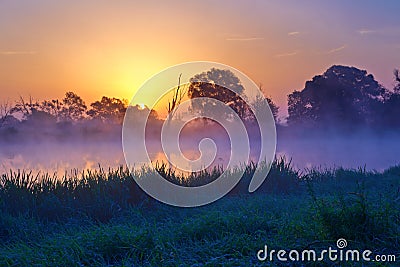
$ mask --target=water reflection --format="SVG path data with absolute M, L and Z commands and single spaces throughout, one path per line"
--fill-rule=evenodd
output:
M 292 139 L 278 140 L 277 155 L 292 158 L 293 165 L 300 169 L 314 167 L 334 167 L 340 166 L 348 168 L 365 167 L 369 170 L 381 170 L 400 163 L 400 143 L 398 138 L 382 138 L 378 139 L 364 138 L 355 138 L 351 139 L 314 139 L 296 140 Z M 121 142 L 63 143 L 44 143 L 16 144 L 0 144 L 0 174 L 11 170 L 21 169 L 62 174 L 73 169 L 83 170 L 90 169 L 98 169 L 100 165 L 105 169 L 118 167 L 125 164 Z M 225 167 L 230 156 L 229 146 L 218 146 L 217 156 L 211 165 Z M 166 162 L 166 157 L 159 144 L 149 145 L 149 155 L 153 162 Z M 199 157 L 200 153 L 195 144 L 183 144 L 182 149 L 185 157 L 193 160 Z M 251 154 L 252 159 L 256 160 L 256 153 Z

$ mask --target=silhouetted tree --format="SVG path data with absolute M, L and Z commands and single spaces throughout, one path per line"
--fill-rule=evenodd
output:
M 212 68 L 211 70 L 198 74 L 190 79 L 190 85 L 188 91 L 188 97 L 192 99 L 195 98 L 202 98 L 206 97 L 218 100 L 224 103 L 230 107 L 244 120 L 248 113 L 248 109 L 244 97 L 240 95 L 245 91 L 238 77 L 231 71 Z M 210 110 L 209 106 L 212 104 L 205 99 L 193 106 L 191 110 L 199 112 L 203 116 Z
M 256 109 L 260 109 L 258 108 L 262 107 L 262 101 L 267 101 L 275 121 L 277 121 L 278 111 L 279 113 L 279 107 L 274 103 L 272 99 L 263 95 L 256 95 L 256 96 L 252 104 L 255 108 Z M 259 88 L 262 93 L 263 89 L 262 91 L 262 86 L 261 84 Z
M 385 103 L 383 111 L 381 115 L 382 125 L 384 128 L 389 129 L 400 128 L 400 77 L 399 72 L 396 68 L 394 71 L 394 77 L 395 85 L 391 94 L 389 98 Z
M 101 101 L 97 101 L 91 104 L 91 109 L 87 113 L 90 117 L 94 119 L 98 119 L 104 122 L 122 123 L 125 113 L 127 109 L 127 100 L 121 100 L 117 98 L 110 98 L 103 95 Z
M 7 102 L 0 104 L 0 128 L 5 124 L 6 124 L 7 121 L 11 120 L 11 117 L 15 119 L 12 115 L 13 111 L 13 107 Z
M 289 115 L 288 120 L 289 125 L 316 126 L 347 127 L 345 128 L 360 126 L 375 125 L 380 119 L 379 112 L 382 108 L 384 103 L 390 96 L 389 92 L 375 80 L 373 76 L 365 71 L 353 67 L 341 66 L 332 66 L 322 75 L 315 76 L 311 81 L 306 82 L 305 88 L 301 91 L 295 91 L 288 96 L 288 111 Z
M 146 105 L 143 109 L 142 107 L 138 105 L 132 106 L 131 105 L 126 108 L 130 110 L 130 116 L 129 116 L 132 121 L 133 125 L 135 121 L 147 120 L 146 119 L 145 115 L 149 112 L 150 112 L 148 118 L 148 122 L 153 122 L 157 120 L 158 120 L 158 115 L 156 111 L 154 110 L 149 110 L 149 109 Z
M 394 88 L 394 92 L 400 94 L 400 74 L 398 69 L 396 69 L 394 70 L 394 74 L 395 78 L 394 76 L 395 83 L 396 83 Z
M 55 126 L 57 122 L 57 118 L 53 115 L 48 113 L 47 112 L 36 109 L 32 109 L 31 113 L 25 118 L 26 123 L 32 127 L 36 127 L 41 130 L 44 130 L 40 127 L 48 127 Z
M 46 113 L 55 118 L 56 118 L 57 122 L 68 121 L 68 122 L 77 121 L 83 119 L 87 108 L 84 101 L 76 94 L 72 92 L 67 92 L 64 97 L 61 101 L 57 99 L 49 100 L 45 100 L 40 103 L 36 101 L 36 103 L 31 97 L 27 103 L 21 96 L 16 105 L 15 110 L 21 112 L 26 120 L 33 112 L 38 111 Z
M 28 125 L 30 127 L 35 127 L 42 130 L 42 127 L 48 127 L 57 123 L 57 118 L 54 112 L 49 112 L 47 104 L 50 101 L 45 101 L 44 105 L 36 101 L 35 102 L 31 96 L 27 102 L 23 97 L 20 97 L 16 104 L 14 108 L 14 112 L 18 112 L 22 113 L 22 117 L 23 119 L 24 125 Z
M 64 120 L 71 121 L 78 121 L 84 118 L 84 116 L 87 110 L 87 107 L 85 103 L 80 96 L 72 92 L 67 92 L 65 95 L 64 99 L 62 101 L 63 106 L 62 111 L 62 116 Z
M 188 91 L 188 96 L 191 98 L 195 98 L 206 97 L 218 100 L 224 103 L 233 109 L 239 116 L 242 120 L 249 121 L 253 121 L 255 118 L 250 106 L 246 103 L 251 101 L 255 108 L 261 105 L 261 101 L 266 101 L 269 105 L 275 120 L 276 121 L 279 109 L 277 105 L 269 98 L 264 97 L 264 95 L 258 95 L 252 100 L 247 99 L 243 94 L 244 88 L 239 78 L 231 71 L 213 68 L 210 70 L 196 75 L 190 79 L 190 85 Z M 192 106 L 192 110 L 198 112 L 202 115 L 208 113 L 210 102 L 205 99 L 196 106 Z M 261 85 L 260 90 L 262 91 Z
M 49 111 L 48 106 L 49 100 L 45 104 L 34 101 L 31 95 L 27 101 L 21 96 L 17 102 L 15 106 L 13 112 L 21 113 L 24 124 L 26 126 L 40 130 L 53 126 L 57 123 L 58 119 L 56 116 L 56 113 Z
M 167 111 L 170 116 L 169 116 L 168 120 L 170 121 L 170 120 L 173 116 L 173 115 L 176 110 L 176 109 L 180 104 L 183 99 L 185 94 L 187 93 L 187 89 L 186 86 L 181 86 L 181 78 L 182 74 L 180 74 L 178 80 L 178 85 L 176 89 L 175 88 L 174 93 L 172 98 L 168 103 Z
M 57 121 L 59 121 L 62 119 L 61 117 L 63 105 L 59 100 L 46 100 L 42 102 L 37 109 L 47 113 L 57 118 Z
M 30 96 L 27 102 L 21 95 L 19 98 L 19 99 L 13 109 L 13 112 L 18 112 L 22 114 L 23 119 L 27 119 L 34 111 L 38 110 L 40 106 L 38 102 L 33 100 L 34 99 Z

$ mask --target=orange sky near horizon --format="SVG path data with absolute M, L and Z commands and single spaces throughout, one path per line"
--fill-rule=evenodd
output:
M 170 1 L 166 4 L 160 1 L 55 1 L 46 0 L 32 1 L 0 1 L 0 101 L 12 101 L 21 96 L 32 96 L 37 100 L 62 98 L 66 91 L 74 91 L 89 103 L 106 96 L 130 99 L 141 84 L 153 75 L 170 66 L 190 61 L 213 61 L 229 65 L 243 72 L 258 84 L 262 84 L 266 95 L 271 97 L 285 111 L 287 93 L 304 88 L 305 82 L 334 64 L 352 65 L 367 70 L 390 89 L 393 81 L 392 69 L 400 67 L 400 20 L 396 10 L 400 10 L 400 4 L 395 1 L 366 1 L 361 4 L 344 1 L 329 1 L 332 3 L 317 1 L 238 1 Z

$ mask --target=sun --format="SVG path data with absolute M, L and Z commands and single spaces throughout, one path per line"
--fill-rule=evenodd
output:
M 138 105 L 141 110 L 142 108 L 142 110 L 146 108 L 146 105 L 142 103 L 138 103 L 140 104 L 136 104 Z

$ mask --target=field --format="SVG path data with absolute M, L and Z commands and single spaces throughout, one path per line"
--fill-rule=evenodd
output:
M 361 262 L 337 262 L 325 261 L 316 263 L 267 261 L 262 262 L 257 259 L 257 252 L 266 245 L 271 249 L 300 250 L 309 249 L 322 250 L 330 246 L 335 247 L 338 239 L 343 238 L 347 240 L 349 249 L 371 250 L 375 254 L 395 255 L 400 261 L 400 165 L 390 168 L 383 172 L 375 172 L 362 169 L 314 169 L 301 172 L 293 169 L 286 159 L 278 159 L 273 165 L 268 178 L 257 192 L 249 195 L 246 191 L 254 165 L 247 165 L 245 175 L 235 189 L 221 200 L 203 207 L 186 209 L 167 206 L 149 198 L 140 190 L 127 169 L 89 171 L 81 173 L 75 171 L 60 177 L 47 174 L 35 175 L 28 172 L 17 171 L 2 175 L 0 183 L 0 266 L 309 266 L 361 266 Z M 192 176 L 186 181 L 160 164 L 158 169 L 168 180 L 189 186 L 196 185 L 201 181 L 214 179 L 220 173 L 218 169 Z M 396 263 L 368 262 L 363 266 L 392 266 Z M 144 176 L 154 170 L 144 169 L 134 174 Z

